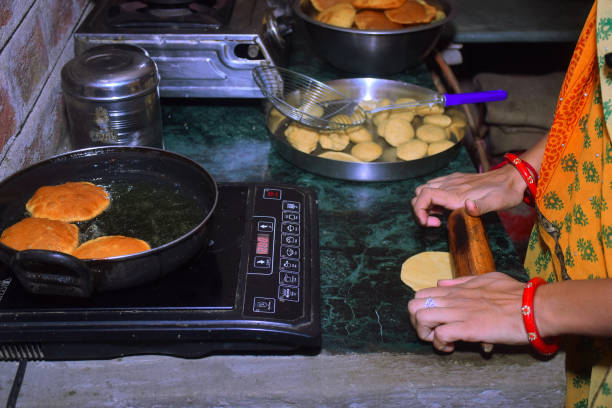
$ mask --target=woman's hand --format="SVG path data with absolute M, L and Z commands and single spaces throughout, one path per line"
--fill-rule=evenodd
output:
M 409 302 L 408 307 L 411 321 L 419 337 L 423 340 L 432 342 L 435 348 L 444 352 L 452 352 L 456 341 L 480 342 L 493 344 L 497 343 L 515 345 L 528 343 L 521 315 L 522 294 L 525 284 L 499 272 L 492 272 L 486 274 L 439 281 L 437 287 L 424 289 L 417 292 L 414 299 Z
M 433 179 L 416 188 L 414 197 L 411 202 L 418 222 L 422 225 L 436 227 L 441 225 L 441 221 L 435 215 L 441 214 L 443 209 L 453 210 L 465 206 L 467 213 L 473 216 L 479 216 L 487 212 L 510 208 L 521 203 L 526 186 L 520 174 L 512 166 L 508 165 L 499 169 L 485 173 L 454 173 L 446 176 Z

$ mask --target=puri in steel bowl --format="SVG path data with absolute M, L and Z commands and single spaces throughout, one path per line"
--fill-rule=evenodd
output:
M 304 25 L 311 44 L 317 54 L 323 59 L 340 70 L 358 74 L 371 75 L 380 75 L 397 73 L 419 64 L 434 48 L 438 42 L 443 30 L 454 17 L 456 12 L 454 0 L 426 0 L 431 5 L 445 12 L 446 17 L 441 20 L 431 23 L 412 26 L 396 30 L 383 30 L 377 31 L 338 27 L 323 23 L 312 17 L 315 12 L 309 0 L 296 0 L 293 6 L 294 12 L 300 22 Z

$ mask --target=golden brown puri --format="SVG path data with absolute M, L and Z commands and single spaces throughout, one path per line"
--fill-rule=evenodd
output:
M 311 3 L 316 10 L 318 11 L 322 11 L 326 9 L 339 3 L 352 3 L 352 0 L 311 0 Z
M 393 22 L 388 19 L 383 12 L 374 10 L 364 10 L 357 13 L 354 20 L 355 24 L 358 29 L 367 30 L 393 30 L 402 29 L 403 25 Z
M 85 242 L 73 251 L 74 256 L 81 259 L 99 259 L 127 255 L 145 251 L 151 249 L 148 243 L 142 240 L 135 238 L 117 235 L 115 236 L 104 236 Z
M 431 22 L 436 15 L 436 8 L 424 2 L 420 2 L 416 0 L 406 0 L 402 5 L 396 8 L 385 10 L 384 13 L 389 20 L 396 23 L 409 25 L 427 23 Z
M 392 9 L 400 7 L 407 0 L 353 0 L 353 6 L 357 8 L 364 9 Z
M 353 24 L 356 13 L 355 8 L 349 3 L 338 3 L 324 10 L 317 15 L 316 20 L 328 24 L 335 26 L 346 28 L 350 28 Z
M 40 187 L 34 194 L 26 204 L 26 209 L 33 217 L 44 218 L 69 222 L 84 221 L 93 218 L 103 212 L 110 205 L 110 197 L 104 188 L 89 182 L 68 182 L 60 185 Z
M 0 242 L 18 251 L 32 249 L 50 250 L 62 252 L 70 254 L 78 245 L 78 228 L 74 225 L 63 221 L 28 217 L 9 227 L 3 231 L 0 237 Z

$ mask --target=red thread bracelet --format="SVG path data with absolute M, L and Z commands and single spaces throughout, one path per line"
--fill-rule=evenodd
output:
M 537 173 L 533 167 L 528 162 L 521 160 L 518 156 L 511 153 L 506 153 L 504 156 L 505 161 L 491 168 L 491 170 L 497 169 L 508 163 L 512 164 L 522 176 L 528 187 L 525 193 L 523 201 L 530 206 L 534 206 L 537 187 L 538 177 Z
M 559 337 L 550 338 L 550 342 L 546 342 L 540 335 L 535 322 L 534 305 L 534 300 L 536 289 L 541 285 L 547 283 L 541 278 L 532 278 L 527 284 L 523 291 L 521 312 L 529 343 L 541 354 L 546 355 L 551 355 L 557 352 L 559 348 Z

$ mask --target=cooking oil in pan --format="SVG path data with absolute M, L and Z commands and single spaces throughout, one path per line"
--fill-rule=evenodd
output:
M 148 182 L 112 182 L 104 186 L 111 198 L 111 204 L 104 212 L 93 219 L 85 222 L 78 223 L 80 234 L 80 243 L 106 235 L 122 235 L 141 239 L 147 242 L 153 248 L 161 246 L 181 237 L 196 227 L 203 219 L 209 210 L 203 207 L 202 201 L 195 197 L 186 195 L 177 188 L 175 189 L 166 184 L 154 184 Z

